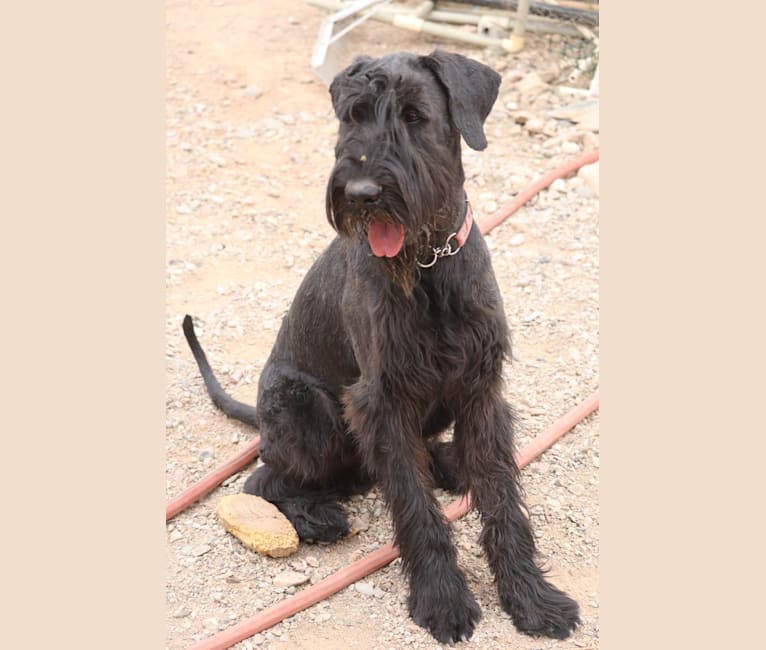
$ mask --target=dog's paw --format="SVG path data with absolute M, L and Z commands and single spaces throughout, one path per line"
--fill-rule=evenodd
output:
M 467 641 L 472 636 L 475 627 L 481 618 L 481 610 L 461 575 L 457 572 L 454 577 L 448 580 L 438 580 L 434 577 L 425 580 L 417 587 L 411 584 L 411 593 L 409 599 L 409 613 L 414 622 L 426 629 L 441 643 L 452 644 L 459 641 Z
M 288 517 L 302 541 L 310 543 L 332 543 L 349 534 L 349 524 L 341 504 L 331 502 L 327 503 L 314 504 L 309 507 L 291 508 Z
M 523 594 L 516 593 L 514 597 L 500 593 L 500 601 L 503 608 L 512 618 L 515 626 L 522 633 L 534 636 L 542 635 L 558 639 L 566 639 L 576 628 L 580 622 L 578 604 L 563 592 L 541 579 L 539 583 L 529 588 L 523 590 Z

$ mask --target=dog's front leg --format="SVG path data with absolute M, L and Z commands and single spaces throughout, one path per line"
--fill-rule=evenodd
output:
M 456 564 L 456 554 L 450 531 L 432 491 L 428 451 L 420 434 L 418 410 L 399 395 L 397 401 L 371 388 L 363 380 L 349 389 L 344 400 L 347 420 L 357 437 L 368 471 L 376 477 L 382 489 L 393 518 L 395 541 L 400 550 L 404 569 L 410 581 L 409 612 L 415 622 L 430 631 L 439 642 L 448 643 L 470 638 L 481 615 L 480 609 L 468 588 L 463 574 Z
M 512 618 L 518 630 L 528 634 L 542 634 L 559 639 L 567 637 L 579 622 L 578 607 L 575 601 L 546 581 L 535 561 L 535 543 L 529 522 L 522 509 L 518 469 L 513 454 L 513 416 L 510 408 L 495 390 L 488 388 L 465 404 L 455 424 L 455 450 L 461 476 L 471 491 L 473 503 L 481 515 L 483 524 L 481 542 L 495 577 L 501 605 Z

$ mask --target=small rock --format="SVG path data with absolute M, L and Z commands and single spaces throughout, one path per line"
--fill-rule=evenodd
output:
M 169 537 L 169 541 L 172 543 L 182 539 L 183 536 L 179 531 L 175 530 L 170 533 Z
M 355 585 L 355 590 L 364 595 L 369 596 L 373 596 L 374 592 L 374 587 L 372 584 L 365 582 L 357 582 Z
M 205 544 L 201 544 L 191 548 L 191 555 L 196 556 L 194 557 L 199 557 L 211 551 L 213 549 L 209 545 Z
M 208 156 L 208 160 L 217 166 L 222 167 L 226 165 L 226 159 L 219 154 L 215 153 L 209 153 Z
M 319 566 L 319 562 L 316 557 L 310 555 L 305 558 L 305 560 L 306 564 L 311 567 L 315 568 Z
M 298 535 L 286 517 L 272 504 L 257 496 L 245 494 L 237 494 L 224 496 L 218 504 L 218 515 L 227 531 L 239 539 L 249 548 L 259 553 L 273 557 L 285 557 L 296 551 L 299 543 Z
M 599 193 L 599 162 L 597 162 L 581 167 L 578 172 L 578 176 L 584 180 L 584 181 L 598 197 Z
M 263 90 L 259 87 L 255 84 L 248 86 L 246 90 L 245 89 L 245 94 L 255 99 L 259 98 L 263 94 Z
M 533 469 L 538 473 L 542 475 L 547 475 L 550 471 L 550 465 L 543 461 L 538 461 L 533 465 Z
M 274 579 L 273 584 L 277 587 L 292 587 L 297 586 L 309 581 L 309 576 L 295 571 L 286 571 L 277 575 Z
M 558 125 L 556 120 L 552 119 L 546 121 L 543 127 L 543 133 L 548 136 L 555 136 L 557 133 Z
M 213 457 L 213 451 L 209 448 L 205 448 L 200 452 L 199 459 L 204 462 L 211 460 Z
M 538 311 L 534 311 L 523 318 L 522 321 L 524 323 L 530 323 L 534 321 L 542 315 Z
M 562 193 L 566 192 L 567 188 L 566 183 L 563 179 L 559 178 L 554 181 L 550 186 L 551 190 Z
M 523 233 L 516 233 L 510 238 L 508 242 L 510 246 L 518 246 L 524 243 L 525 237 Z
M 580 152 L 580 148 L 578 144 L 570 141 L 564 141 L 561 145 L 561 149 L 564 154 L 576 154 Z
M 530 118 L 525 122 L 524 126 L 530 134 L 537 134 L 542 132 L 544 127 L 544 123 L 541 119 L 537 118 Z
M 176 618 L 183 618 L 190 615 L 191 611 L 187 608 L 184 606 L 182 606 L 174 612 L 173 617 Z
M 578 484 L 574 484 L 569 487 L 569 491 L 576 496 L 581 496 L 585 493 L 585 489 L 582 485 Z

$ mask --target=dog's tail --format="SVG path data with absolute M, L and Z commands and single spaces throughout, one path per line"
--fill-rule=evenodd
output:
M 200 371 L 208 392 L 214 404 L 228 416 L 257 428 L 258 420 L 255 407 L 238 401 L 226 393 L 214 375 L 203 350 L 199 343 L 194 330 L 192 316 L 186 315 L 183 321 L 183 331 Z

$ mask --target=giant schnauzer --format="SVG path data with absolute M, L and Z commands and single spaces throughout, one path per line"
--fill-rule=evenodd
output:
M 579 622 L 578 604 L 548 582 L 535 561 L 534 538 L 522 504 L 513 440 L 513 414 L 502 393 L 502 364 L 510 355 L 509 332 L 490 257 L 465 196 L 460 137 L 476 151 L 487 147 L 483 126 L 497 96 L 501 76 L 488 67 L 463 56 L 437 51 L 425 57 L 402 52 L 378 58 L 359 57 L 333 80 L 329 91 L 340 124 L 333 169 L 326 191 L 326 216 L 338 235 L 308 271 L 284 320 L 259 382 L 256 408 L 234 401 L 218 384 L 195 337 L 190 316 L 183 327 L 212 399 L 226 414 L 260 428 L 262 465 L 246 480 L 244 491 L 272 501 L 288 518 L 304 541 L 334 541 L 349 532 L 341 501 L 379 484 L 392 516 L 395 537 L 410 584 L 409 613 L 441 643 L 469 639 L 482 614 L 457 563 L 451 533 L 433 494 L 434 485 L 456 492 L 469 491 L 482 520 L 481 542 L 493 574 L 502 606 L 520 632 L 566 638 Z M 437 440 L 454 423 L 453 442 Z

